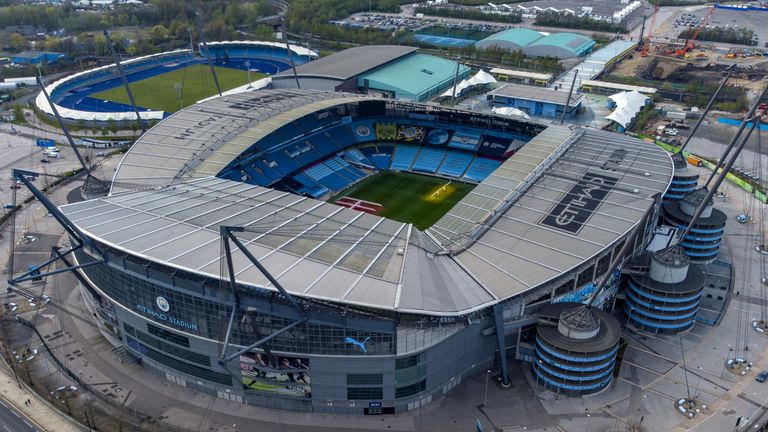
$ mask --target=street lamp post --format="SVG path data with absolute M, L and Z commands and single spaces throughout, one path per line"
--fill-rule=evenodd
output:
M 484 408 L 487 404 L 487 400 L 488 384 L 489 378 L 491 371 L 489 368 L 486 372 L 485 386 L 484 395 L 484 401 L 483 406 Z
M 179 105 L 179 110 L 183 109 L 182 108 L 182 92 L 183 84 L 179 83 L 176 83 L 174 86 L 176 91 L 178 95 Z

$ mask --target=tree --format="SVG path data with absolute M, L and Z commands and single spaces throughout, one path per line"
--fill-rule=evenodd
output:
M 689 82 L 687 86 L 686 87 L 686 91 L 689 93 L 694 93 L 698 92 L 700 87 L 700 83 L 698 81 L 694 80 L 694 81 Z
M 150 35 L 154 43 L 160 43 L 165 41 L 168 37 L 168 30 L 162 25 L 155 25 L 150 31 Z
M 116 123 L 113 119 L 109 119 L 108 122 L 108 128 L 110 132 L 114 135 L 118 132 L 119 129 Z
M 183 39 L 187 39 L 190 28 L 189 24 L 185 23 L 182 23 L 177 26 L 175 33 L 174 33 L 176 38 L 181 40 Z
M 26 49 L 27 45 L 27 41 L 21 34 L 17 33 L 11 34 L 9 43 L 12 48 L 17 51 L 22 51 Z

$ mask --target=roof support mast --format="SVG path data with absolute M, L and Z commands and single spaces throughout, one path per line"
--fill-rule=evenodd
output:
M 132 92 L 118 55 L 111 40 L 110 33 L 107 29 L 103 33 L 112 55 L 115 62 L 116 68 L 121 78 L 122 83 L 127 93 L 138 123 L 143 133 L 146 133 L 146 125 L 141 117 L 136 104 L 134 96 Z
M 220 356 L 219 363 L 224 365 L 243 354 L 255 348 L 262 346 L 272 339 L 293 328 L 308 321 L 307 313 L 258 260 L 233 233 L 245 231 L 243 227 L 230 227 L 220 226 L 220 234 L 224 243 L 226 264 L 229 275 L 229 284 L 233 295 L 232 312 L 229 319 L 223 347 Z M 227 355 L 232 330 L 239 307 L 239 303 L 236 288 L 236 283 L 230 240 L 270 282 L 299 313 L 300 318 L 288 325 L 234 353 Z
M 720 92 L 724 87 L 727 82 L 735 69 L 735 65 L 728 68 L 728 72 L 726 76 L 722 79 L 719 86 L 714 93 L 690 133 L 681 147 L 679 153 L 683 151 L 689 143 L 713 105 L 714 102 L 717 98 Z
M 214 66 L 211 59 L 210 54 L 204 34 L 202 23 L 202 17 L 199 12 L 195 12 L 196 17 L 195 21 L 201 41 L 206 59 L 215 83 L 217 90 L 219 96 L 222 96 L 222 92 Z
M 80 153 L 69 131 L 60 115 L 56 106 L 51 99 L 43 83 L 40 75 L 38 73 L 37 82 L 41 89 L 42 94 L 44 95 L 55 116 L 60 127 L 64 133 L 68 141 L 85 172 L 90 176 L 90 173 L 84 159 Z

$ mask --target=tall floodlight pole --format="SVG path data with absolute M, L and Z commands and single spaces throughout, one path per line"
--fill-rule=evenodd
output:
M 126 76 L 123 69 L 118 55 L 111 40 L 109 31 L 105 29 L 103 33 L 109 47 L 115 63 L 117 71 L 121 78 L 122 83 L 127 93 L 132 107 L 137 119 L 137 121 L 143 133 L 146 133 L 146 128 L 143 120 L 141 117 L 135 102 L 135 100 Z
M 219 97 L 222 93 L 214 66 L 211 59 L 210 54 L 204 34 L 202 23 L 202 18 L 199 12 L 195 12 L 196 17 L 195 21 L 202 44 L 204 53 L 216 86 Z

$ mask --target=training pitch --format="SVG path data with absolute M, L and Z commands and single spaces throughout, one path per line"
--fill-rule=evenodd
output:
M 181 107 L 190 106 L 200 100 L 216 94 L 216 87 L 208 65 L 200 64 L 196 64 L 131 83 L 130 87 L 138 106 L 155 110 L 174 112 L 180 109 L 180 92 L 181 94 Z M 248 83 L 248 72 L 242 70 L 220 67 L 215 67 L 222 92 Z M 90 95 L 92 98 L 130 104 L 130 100 L 123 86 L 119 86 L 114 88 Z M 251 71 L 251 83 L 266 75 Z
M 416 228 L 423 230 L 431 226 L 460 200 L 473 189 L 475 185 L 453 181 L 441 178 L 408 173 L 390 173 L 384 172 L 367 178 L 353 187 L 343 192 L 332 199 L 334 203 L 345 196 L 378 204 L 382 207 L 374 214 L 399 221 L 413 224 Z

